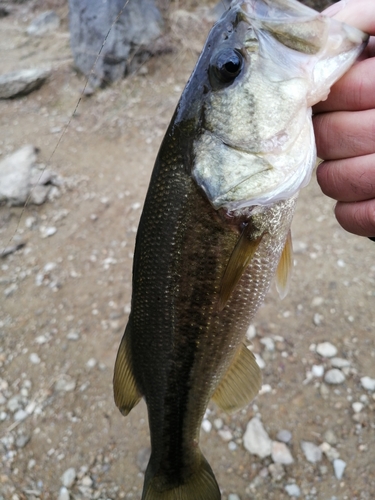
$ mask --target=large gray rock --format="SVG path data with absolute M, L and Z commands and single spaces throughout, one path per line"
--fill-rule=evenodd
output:
M 144 60 L 148 53 L 152 53 L 152 45 L 161 34 L 163 24 L 161 15 L 153 0 L 129 0 L 124 9 L 124 0 L 69 0 L 71 45 L 75 63 L 78 69 L 89 77 L 89 85 L 94 88 L 122 78 L 130 69 L 132 59 L 136 57 Z
M 43 68 L 37 68 L 33 69 L 26 69 L 12 72 L 0 75 L 0 98 L 5 99 L 27 94 L 36 89 L 39 88 L 50 74 L 50 70 Z

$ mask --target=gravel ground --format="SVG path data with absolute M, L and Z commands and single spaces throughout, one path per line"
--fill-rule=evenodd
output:
M 0 47 L 3 72 L 49 64 L 53 74 L 41 88 L 23 98 L 0 101 L 0 160 L 28 143 L 39 148 L 37 163 L 41 169 L 45 165 L 59 176 L 60 182 L 51 188 L 47 202 L 39 206 L 0 207 L 0 243 L 6 247 L 19 246 L 0 261 L 0 500 L 46 499 L 139 499 L 149 452 L 147 416 L 143 402 L 124 419 L 114 406 L 111 388 L 114 359 L 129 312 L 131 267 L 135 234 L 154 158 L 175 106 L 196 59 L 210 24 L 199 11 L 190 13 L 174 7 L 171 22 L 174 52 L 150 61 L 140 73 L 82 100 L 75 117 L 71 118 L 85 80 L 72 68 L 67 29 L 67 7 L 63 4 L 56 10 L 63 21 L 56 32 L 32 39 L 25 34 L 26 28 L 41 8 L 39 3 L 12 3 L 11 15 L 0 19 Z M 202 426 L 202 448 L 216 474 L 225 499 L 370 500 L 375 495 L 375 351 L 374 326 L 375 283 L 374 242 L 345 233 L 334 220 L 332 201 L 322 196 L 314 180 L 302 191 L 293 225 L 295 267 L 289 295 L 281 302 L 273 289 L 247 333 L 264 371 L 262 392 L 249 407 L 230 417 L 211 404 Z

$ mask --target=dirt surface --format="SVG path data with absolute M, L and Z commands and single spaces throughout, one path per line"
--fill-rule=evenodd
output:
M 41 206 L 0 207 L 0 242 L 2 247 L 21 241 L 27 243 L 22 249 L 0 260 L 0 500 L 41 499 L 76 499 L 140 499 L 149 440 L 146 410 L 143 401 L 124 419 L 115 407 L 112 394 L 112 369 L 129 311 L 133 247 L 136 229 L 155 156 L 178 99 L 192 69 L 210 25 L 202 9 L 189 13 L 172 4 L 171 21 L 174 52 L 150 61 L 138 74 L 80 101 L 76 115 L 71 118 L 85 81 L 73 68 L 67 29 L 67 6 L 60 6 L 57 11 L 64 21 L 57 32 L 37 38 L 26 37 L 25 29 L 40 8 L 29 2 L 12 5 L 11 15 L 0 19 L 1 72 L 42 65 L 52 66 L 52 76 L 40 89 L 23 98 L 0 101 L 0 159 L 25 144 L 32 144 L 41 149 L 37 160 L 66 179 L 54 198 Z M 290 497 L 284 487 L 296 483 L 303 499 L 373 499 L 375 494 L 375 394 L 362 388 L 361 377 L 375 377 L 375 283 L 374 242 L 345 233 L 334 220 L 333 201 L 322 195 L 314 179 L 301 193 L 293 226 L 295 267 L 289 295 L 281 302 L 273 288 L 256 318 L 253 348 L 264 360 L 262 392 L 250 406 L 230 418 L 210 404 L 206 425 L 200 442 L 222 489 L 223 497 L 282 500 Z M 243 437 L 248 421 L 257 414 L 272 440 L 282 428 L 292 433 L 288 447 L 295 459 L 293 464 L 275 467 L 271 458 L 259 459 L 243 447 Z M 349 362 L 341 370 L 346 379 L 336 386 L 326 383 L 317 365 L 327 373 L 333 362 L 317 353 L 314 346 L 327 340 L 337 348 L 337 356 Z M 317 463 L 308 462 L 301 448 L 301 440 L 329 449 Z M 339 457 L 347 464 L 342 479 L 336 478 L 332 460 Z M 45 228 L 55 227 L 55 234 L 45 237 Z M 71 481 L 60 477 L 71 467 Z

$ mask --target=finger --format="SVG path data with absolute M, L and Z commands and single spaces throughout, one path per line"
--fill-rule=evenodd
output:
M 375 2 L 370 2 L 367 0 L 342 0 L 323 11 L 323 14 L 333 17 L 337 20 L 354 26 L 371 35 L 375 34 Z
M 375 154 L 373 154 L 354 158 L 324 162 L 317 168 L 317 180 L 324 194 L 341 202 L 349 202 L 369 200 L 375 197 Z
M 375 152 L 375 109 L 356 112 L 339 111 L 314 115 L 313 120 L 318 156 L 324 160 L 333 160 L 371 154 Z
M 336 204 L 335 211 L 336 218 L 342 227 L 349 232 L 357 235 L 371 237 L 375 236 L 375 199 L 366 201 L 347 203 L 339 202 Z
M 353 66 L 351 70 L 347 73 L 333 86 L 329 95 L 328 99 L 317 104 L 313 109 L 314 114 L 322 112 L 339 110 L 344 111 L 357 111 L 375 108 L 375 93 L 374 89 L 375 73 L 375 58 L 373 59 L 367 59 L 360 62 Z

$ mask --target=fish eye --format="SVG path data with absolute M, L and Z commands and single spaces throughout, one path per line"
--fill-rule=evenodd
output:
M 240 73 L 242 69 L 243 65 L 243 57 L 241 53 L 237 50 L 228 48 L 223 50 L 216 55 L 210 66 L 211 71 L 220 82 L 226 84 L 231 83 Z

